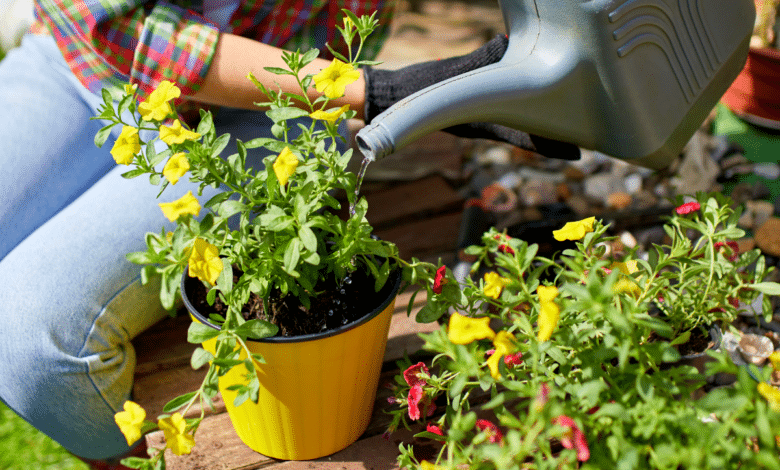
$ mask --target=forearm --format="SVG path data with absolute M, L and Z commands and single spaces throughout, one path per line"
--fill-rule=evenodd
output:
M 281 88 L 284 92 L 301 93 L 296 78 L 288 75 L 276 75 L 265 71 L 264 67 L 286 67 L 282 57 L 282 50 L 266 44 L 236 35 L 221 33 L 217 44 L 215 54 L 202 86 L 190 99 L 209 104 L 248 109 L 258 109 L 254 103 L 266 101 L 266 98 L 247 77 L 249 71 L 265 86 L 272 89 Z M 347 87 L 345 96 L 330 102 L 334 107 L 349 104 L 351 109 L 357 112 L 357 118 L 362 119 L 365 96 L 365 82 L 361 73 L 361 78 Z M 315 74 L 329 65 L 329 60 L 317 58 L 304 69 L 301 78 L 307 74 Z M 309 99 L 314 99 L 320 94 L 312 87 L 309 91 Z

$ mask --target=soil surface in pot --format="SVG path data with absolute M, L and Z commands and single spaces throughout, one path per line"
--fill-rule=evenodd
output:
M 366 272 L 359 270 L 352 273 L 340 283 L 332 279 L 320 281 L 317 287 L 319 294 L 311 297 L 311 306 L 307 310 L 296 297 L 289 295 L 282 297 L 278 291 L 271 294 L 268 300 L 268 311 L 265 311 L 262 299 L 257 294 L 251 294 L 249 300 L 242 309 L 242 315 L 246 320 L 255 319 L 264 320 L 279 326 L 278 336 L 291 337 L 324 332 L 344 326 L 363 317 L 377 306 L 377 298 L 388 288 L 389 281 L 378 294 L 375 290 L 375 280 Z M 212 306 L 206 301 L 207 289 L 199 279 L 187 277 L 185 286 L 190 302 L 202 314 L 206 316 L 214 312 L 223 316 L 227 313 L 227 307 L 218 297 Z M 243 272 L 234 266 L 234 283 L 238 282 Z
M 715 343 L 711 337 L 708 331 L 701 328 L 696 328 L 691 331 L 690 339 L 686 342 L 675 346 L 681 356 L 688 356 L 702 353 L 708 349 L 714 347 Z M 654 333 L 651 333 L 649 340 L 652 341 L 667 341 Z

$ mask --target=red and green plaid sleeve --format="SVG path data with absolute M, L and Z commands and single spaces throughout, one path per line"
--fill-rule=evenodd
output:
M 97 93 L 103 88 L 119 87 L 130 81 L 137 83 L 142 94 L 150 92 L 164 79 L 177 83 L 185 96 L 197 91 L 205 77 L 215 51 L 219 30 L 198 11 L 200 1 L 176 1 L 194 5 L 192 10 L 165 1 L 121 0 L 35 0 L 36 14 L 56 41 L 65 59 L 76 76 L 90 90 Z M 342 53 L 346 48 L 335 27 L 340 20 L 342 8 L 347 8 L 359 15 L 376 11 L 381 25 L 364 46 L 364 58 L 370 58 L 376 55 L 388 34 L 390 21 L 396 0 L 236 0 L 239 5 L 223 31 L 237 34 L 279 47 L 306 50 L 312 47 L 323 49 L 325 58 L 330 56 L 324 44 L 328 43 Z

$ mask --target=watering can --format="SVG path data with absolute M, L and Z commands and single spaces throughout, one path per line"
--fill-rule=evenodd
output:
M 394 104 L 357 133 L 356 142 L 367 160 L 379 159 L 434 131 L 459 124 L 474 122 L 491 122 L 547 138 L 573 143 L 642 166 L 660 170 L 675 159 L 744 66 L 755 17 L 754 0 L 499 0 L 509 39 L 506 53 L 499 62 L 435 84 Z

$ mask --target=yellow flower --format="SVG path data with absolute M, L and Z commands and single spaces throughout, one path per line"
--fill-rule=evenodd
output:
M 501 376 L 499 370 L 499 361 L 505 356 L 512 353 L 515 349 L 514 336 L 510 333 L 503 331 L 499 331 L 496 335 L 493 341 L 495 352 L 488 358 L 487 363 L 491 372 L 491 376 L 495 379 L 499 379 Z
M 485 274 L 484 279 L 485 284 L 483 291 L 486 296 L 496 299 L 500 296 L 504 287 L 508 285 L 511 281 L 510 279 L 502 277 L 497 272 L 489 272 Z
M 183 127 L 180 121 L 176 119 L 171 126 L 160 126 L 160 139 L 170 146 L 176 144 L 181 144 L 188 140 L 195 140 L 200 139 L 201 135 L 195 132 L 189 130 Z
M 770 360 L 775 371 L 780 371 L 780 351 L 774 351 L 771 355 L 770 353 L 769 360 Z
M 574 241 L 582 239 L 585 235 L 585 234 L 593 231 L 593 226 L 595 221 L 595 217 L 590 217 L 579 221 L 567 222 L 561 229 L 553 231 L 554 238 L 559 241 L 569 240 Z
M 125 94 L 130 95 L 134 93 L 137 89 L 137 84 L 131 84 L 129 83 L 124 85 L 124 90 Z
M 560 316 L 560 310 L 558 306 L 553 300 L 558 294 L 558 289 L 554 286 L 540 286 L 536 289 L 540 300 L 540 311 L 538 319 L 539 330 L 537 334 L 538 341 L 543 342 L 549 340 L 558 323 Z
M 173 222 L 183 215 L 192 215 L 197 216 L 201 209 L 201 207 L 197 199 L 193 196 L 192 191 L 188 191 L 185 195 L 175 201 L 167 203 L 160 203 L 158 204 L 166 218 Z
M 141 406 L 134 402 L 127 400 L 124 404 L 124 411 L 117 412 L 114 417 L 116 423 L 127 440 L 128 446 L 141 439 L 141 429 L 146 416 L 146 412 Z
M 613 287 L 613 294 L 619 294 L 626 293 L 637 294 L 641 293 L 641 288 L 630 275 L 638 271 L 638 264 L 637 260 L 629 260 L 625 262 L 616 262 L 611 265 L 611 269 L 617 269 L 622 273 L 616 282 Z
M 314 76 L 315 87 L 317 91 L 324 94 L 327 98 L 332 99 L 339 98 L 345 94 L 346 85 L 350 84 L 357 80 L 360 76 L 360 72 L 351 65 L 334 58 L 330 65 Z
M 326 112 L 327 111 L 318 110 L 310 114 L 310 117 L 313 119 L 326 121 L 330 123 L 335 123 L 341 116 L 345 112 L 349 109 L 349 105 L 345 105 L 340 108 L 334 111 Z
M 553 301 L 559 292 L 556 286 L 545 286 L 541 285 L 537 287 L 537 292 L 540 302 L 549 302 Z
M 188 260 L 189 266 L 189 276 L 198 278 L 213 285 L 214 285 L 223 268 L 223 264 L 218 251 L 217 247 L 200 238 L 196 238 Z
M 448 330 L 448 338 L 452 343 L 464 345 L 480 339 L 491 339 L 495 337 L 495 332 L 489 326 L 490 317 L 485 317 L 477 318 L 467 317 L 455 312 L 450 318 Z
M 780 390 L 764 382 L 760 382 L 757 387 L 758 391 L 768 402 L 771 408 L 775 411 L 780 411 Z
M 135 156 L 141 151 L 141 147 L 138 135 L 138 129 L 131 126 L 123 126 L 121 133 L 114 144 L 110 152 L 112 156 L 117 164 L 127 165 L 131 164 Z
M 190 166 L 185 154 L 186 153 L 180 152 L 173 155 L 166 164 L 163 169 L 163 174 L 168 181 L 174 186 L 182 176 L 189 170 Z
M 139 104 L 138 110 L 141 115 L 143 120 L 149 121 L 153 120 L 162 121 L 174 112 L 169 102 L 171 100 L 180 97 L 182 91 L 170 81 L 163 81 L 158 86 L 148 97 L 145 101 Z
M 273 169 L 281 186 L 286 186 L 290 176 L 294 174 L 299 162 L 298 158 L 292 153 L 289 147 L 285 147 L 276 159 L 273 165 Z
M 180 413 L 176 412 L 171 417 L 158 420 L 158 426 L 164 433 L 166 441 L 166 447 L 171 449 L 175 455 L 180 455 L 189 454 L 192 448 L 195 444 L 194 437 L 186 432 L 186 422 Z

